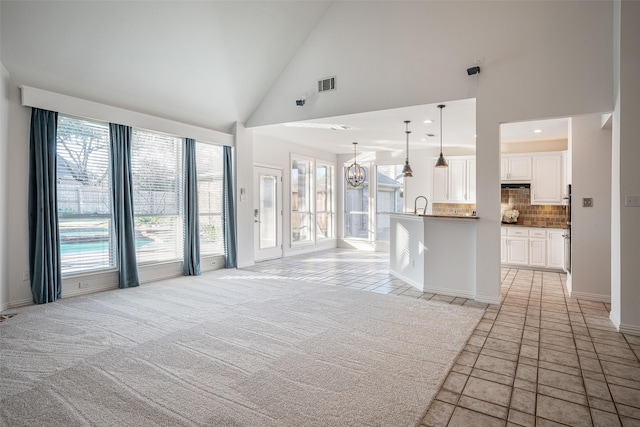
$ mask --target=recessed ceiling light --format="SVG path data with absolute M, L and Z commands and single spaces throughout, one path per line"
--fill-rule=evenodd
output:
M 423 123 L 428 124 L 434 123 L 433 122 L 433 120 L 431 119 L 427 119 L 423 121 Z
M 421 138 L 421 140 L 422 142 L 426 141 L 426 138 Z
M 288 127 L 304 128 L 319 129 L 342 130 L 349 130 L 351 127 L 344 125 L 332 124 L 320 123 L 298 122 L 290 122 L 288 123 L 283 123 L 283 126 Z
M 542 130 L 541 129 L 538 129 L 534 130 L 534 133 L 542 133 Z
M 474 138 L 477 138 L 477 134 L 474 134 Z

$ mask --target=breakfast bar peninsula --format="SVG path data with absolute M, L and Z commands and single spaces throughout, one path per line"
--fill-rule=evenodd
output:
M 476 295 L 476 224 L 477 216 L 457 215 L 452 216 L 403 213 L 389 213 L 391 230 L 390 239 L 390 273 L 421 291 L 474 299 Z

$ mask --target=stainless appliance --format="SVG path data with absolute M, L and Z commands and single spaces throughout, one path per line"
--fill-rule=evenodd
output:
M 567 225 L 563 236 L 565 240 L 564 261 L 564 271 L 569 274 L 571 273 L 571 201 L 571 186 L 570 183 L 567 187 L 567 195 L 563 198 L 566 200 L 567 218 Z

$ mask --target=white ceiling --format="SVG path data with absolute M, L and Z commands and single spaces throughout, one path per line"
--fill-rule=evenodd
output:
M 245 124 L 331 7 L 332 1 L 203 1 L 199 2 L 43 1 L 2 1 L 0 5 L 1 60 L 16 84 L 24 84 L 225 132 L 231 132 L 236 121 Z M 404 150 L 406 141 L 404 120 L 410 120 L 410 148 L 415 149 L 437 147 L 440 141 L 439 112 L 436 103 L 311 120 L 307 122 L 347 126 L 348 130 L 302 129 L 275 125 L 253 128 L 255 132 L 291 142 L 320 148 L 332 153 L 350 153 L 355 140 L 366 151 Z M 475 99 L 443 100 L 443 147 L 475 147 Z M 533 134 L 533 128 L 543 128 L 542 124 L 522 123 L 502 126 L 502 141 L 566 138 L 566 120 L 553 123 L 540 134 Z M 431 124 L 422 123 L 427 118 L 434 120 Z
M 410 150 L 440 147 L 440 112 L 436 104 L 430 104 L 311 120 L 294 123 L 272 125 L 253 128 L 256 133 L 298 144 L 320 148 L 326 151 L 338 154 L 352 153 L 353 147 L 352 142 L 358 142 L 358 150 L 367 151 L 385 151 L 404 150 L 406 146 L 405 120 L 409 120 L 409 143 Z M 475 98 L 455 101 L 445 102 L 442 110 L 443 148 L 452 148 L 475 149 Z M 543 120 L 502 124 L 501 129 L 501 142 L 506 143 L 563 139 L 568 137 L 568 118 Z M 315 124 L 333 125 L 326 128 L 310 128 L 305 126 Z M 433 123 L 423 123 L 427 119 L 431 119 Z M 290 125 L 299 125 L 305 127 L 294 127 Z M 346 130 L 338 130 L 343 126 Z M 533 131 L 542 130 L 538 133 Z

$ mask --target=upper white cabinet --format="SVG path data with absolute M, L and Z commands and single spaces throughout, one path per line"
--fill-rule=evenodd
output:
M 533 164 L 533 177 L 531 187 L 531 204 L 538 205 L 559 205 L 563 203 L 563 188 L 566 181 L 563 172 L 563 156 L 562 152 L 556 152 L 554 153 L 536 154 L 532 156 Z
M 530 154 L 524 154 L 512 155 L 506 154 L 501 156 L 501 180 L 511 182 L 530 182 L 532 179 L 532 163 Z
M 437 203 L 475 203 L 475 196 L 476 192 L 475 185 L 476 181 L 475 172 L 476 168 L 475 157 L 463 157 L 457 156 L 447 158 L 449 166 L 446 168 L 434 168 L 437 159 L 432 159 L 431 165 L 432 169 L 432 202 Z

